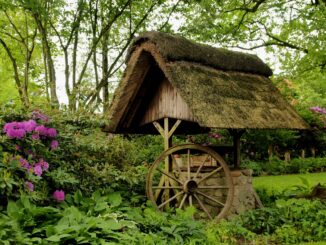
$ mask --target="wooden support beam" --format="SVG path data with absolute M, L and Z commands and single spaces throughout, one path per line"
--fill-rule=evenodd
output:
M 180 125 L 181 121 L 182 120 L 178 119 L 173 126 L 169 132 L 168 135 L 169 139 L 171 137 L 179 125 Z
M 161 135 L 164 139 L 165 134 L 164 136 L 164 130 L 160 124 L 156 121 L 154 121 L 153 124 L 158 131 Z
M 246 130 L 240 129 L 230 129 L 229 131 L 230 133 L 233 137 L 233 142 L 234 160 L 234 167 L 235 169 L 239 169 L 240 168 L 241 158 L 241 154 L 240 149 L 241 151 L 241 145 L 240 141 L 241 137 L 245 131 Z
M 164 137 L 163 135 L 164 141 L 164 150 L 165 150 L 169 149 L 170 145 L 169 134 L 169 118 L 164 118 Z M 165 172 L 170 173 L 171 171 L 172 166 L 170 166 L 170 159 L 171 158 L 167 157 L 165 159 Z M 165 194 L 165 200 L 169 200 L 170 196 L 170 190 L 166 190 L 164 194 Z M 169 186 L 170 184 L 170 183 L 168 178 L 165 178 L 165 186 Z M 169 203 L 167 203 L 167 208 L 169 208 Z

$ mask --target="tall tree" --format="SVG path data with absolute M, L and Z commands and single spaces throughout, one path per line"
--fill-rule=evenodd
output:
M 281 69 L 289 74 L 300 73 L 317 68 L 321 70 L 326 70 L 326 27 L 325 23 L 326 13 L 326 4 L 324 0 L 318 1 L 302 1 L 282 0 L 278 1 L 256 0 L 238 0 L 216 1 L 205 0 L 207 1 L 195 1 L 189 6 L 189 10 L 184 12 L 184 17 L 189 25 L 182 26 L 181 31 L 186 34 L 200 40 L 212 43 L 217 43 L 222 46 L 246 50 L 250 51 L 261 48 L 275 56 L 282 65 Z
M 0 18 L 1 22 L 0 39 L 0 49 L 4 50 L 11 63 L 14 76 L 14 80 L 16 84 L 21 102 L 24 107 L 29 107 L 30 103 L 28 90 L 30 81 L 31 74 L 32 60 L 36 45 L 37 28 L 33 24 L 33 20 L 24 12 L 13 9 L 9 6 L 1 6 L 0 11 L 2 14 Z

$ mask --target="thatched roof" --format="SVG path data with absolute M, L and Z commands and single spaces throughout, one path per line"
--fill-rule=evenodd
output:
M 130 58 L 132 53 L 141 45 L 146 42 L 150 42 L 154 44 L 161 55 L 168 61 L 185 61 L 199 63 L 205 66 L 209 66 L 220 70 L 229 71 L 239 71 L 270 76 L 272 75 L 272 70 L 255 55 L 232 51 L 227 50 L 193 42 L 180 36 L 172 35 L 164 33 L 151 31 L 152 32 L 147 32 L 136 38 L 134 40 L 128 51 L 127 62 Z
M 271 69 L 256 56 L 214 48 L 201 44 L 197 44 L 183 38 L 166 34 L 154 32 L 148 32 L 135 39 L 129 50 L 126 62 L 127 66 L 124 76 L 117 89 L 110 110 L 108 131 L 122 133 L 126 132 L 139 133 L 155 132 L 140 124 L 141 118 L 148 105 L 157 86 L 165 77 L 179 93 L 188 106 L 196 124 L 195 128 L 262 129 L 282 128 L 293 129 L 304 129 L 308 126 L 280 94 L 268 77 L 272 74 Z

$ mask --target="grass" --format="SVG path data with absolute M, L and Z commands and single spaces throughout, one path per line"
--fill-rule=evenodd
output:
M 304 185 L 302 182 L 301 178 L 303 178 L 307 180 L 309 184 L 310 187 L 314 186 L 319 183 L 326 185 L 326 172 L 321 173 L 297 174 L 291 175 L 267 176 L 259 177 L 255 177 L 253 180 L 253 184 L 255 188 L 263 188 L 271 191 L 275 191 L 278 192 L 283 190 L 291 186 L 298 185 Z
M 319 242 L 313 242 L 301 243 L 298 245 L 326 245 L 326 241 L 323 241 Z

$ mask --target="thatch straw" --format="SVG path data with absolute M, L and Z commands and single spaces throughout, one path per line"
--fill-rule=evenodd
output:
M 292 129 L 302 129 L 307 128 L 307 124 L 303 121 L 285 99 L 281 95 L 268 78 L 258 75 L 235 72 L 226 72 L 217 70 L 188 62 L 174 62 L 167 65 L 167 68 L 172 86 L 173 84 L 191 109 L 198 122 L 202 127 L 216 128 L 259 129 L 285 128 Z
M 144 42 L 150 42 L 154 44 L 165 59 L 169 61 L 186 61 L 198 63 L 218 69 L 228 71 L 240 71 L 268 76 L 272 75 L 272 70 L 255 55 L 241 53 L 220 48 L 215 48 L 207 45 L 195 43 L 180 36 L 157 32 L 152 31 L 144 33 L 135 39 L 129 49 L 127 57 L 127 62 L 129 59 L 132 52 Z

